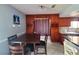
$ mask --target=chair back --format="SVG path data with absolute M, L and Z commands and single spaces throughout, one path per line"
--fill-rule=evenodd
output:
M 44 36 L 40 36 L 40 41 L 45 41 L 43 42 L 47 43 L 48 36 L 46 35 Z
M 45 35 L 45 43 L 47 44 L 48 35 Z
M 13 35 L 13 36 L 8 37 L 8 43 L 11 44 L 13 40 L 17 39 L 17 35 Z
M 10 54 L 12 54 L 16 55 L 17 53 L 17 55 L 24 54 L 24 45 L 23 47 L 22 42 L 16 41 L 17 37 L 17 35 L 13 35 L 13 36 L 8 37 L 8 41 L 9 45 Z

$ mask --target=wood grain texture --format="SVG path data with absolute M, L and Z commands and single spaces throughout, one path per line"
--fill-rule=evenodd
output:
M 64 41 L 60 39 L 61 35 L 60 37 L 59 31 L 59 27 L 66 27 L 70 26 L 70 24 L 71 18 L 69 17 L 59 17 L 59 14 L 39 14 L 35 15 L 26 15 L 26 32 L 29 33 L 33 33 L 34 29 L 34 25 L 33 22 L 35 18 L 48 18 L 49 20 L 50 29 L 51 41 L 54 42 L 62 42 Z M 28 26 L 29 25 L 31 26 Z
M 61 17 L 63 18 L 59 18 L 59 26 L 62 27 L 69 27 L 70 26 L 71 18 L 69 17 Z

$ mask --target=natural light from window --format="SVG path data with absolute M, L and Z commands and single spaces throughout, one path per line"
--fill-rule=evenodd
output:
M 79 21 L 71 21 L 71 26 L 69 27 L 74 28 L 79 28 Z

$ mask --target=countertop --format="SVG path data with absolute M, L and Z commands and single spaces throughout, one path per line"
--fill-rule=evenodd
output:
M 61 33 L 59 34 L 66 35 L 75 36 L 79 36 L 79 33 L 73 32 L 63 32 L 65 33 Z
M 74 42 L 72 39 L 73 37 L 79 37 L 79 33 L 71 32 L 68 32 L 64 33 L 60 33 L 62 34 L 64 39 L 67 40 L 75 45 L 79 47 L 79 43 Z M 71 36 L 72 38 L 70 38 Z

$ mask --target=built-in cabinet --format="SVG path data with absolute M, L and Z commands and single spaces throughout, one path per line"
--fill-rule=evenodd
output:
M 33 18 L 35 17 L 31 16 L 26 16 L 26 32 L 29 33 L 33 33 Z
M 62 17 L 60 18 L 59 19 L 59 27 L 69 27 L 70 25 L 71 18 L 69 17 Z
M 59 15 L 60 14 L 51 14 L 53 15 L 48 14 L 46 15 L 27 15 L 26 18 L 26 32 L 29 33 L 33 33 L 34 29 L 34 22 L 33 24 L 34 18 L 48 18 L 49 19 L 50 31 L 51 41 L 54 42 L 63 42 L 63 40 L 61 40 L 61 36 L 59 31 L 59 27 L 66 27 L 70 26 L 70 18 L 69 17 L 65 18 L 67 17 L 60 18 Z
M 59 22 L 58 24 L 59 20 L 59 15 L 57 14 L 50 16 L 51 22 L 51 41 L 54 42 L 59 42 Z

